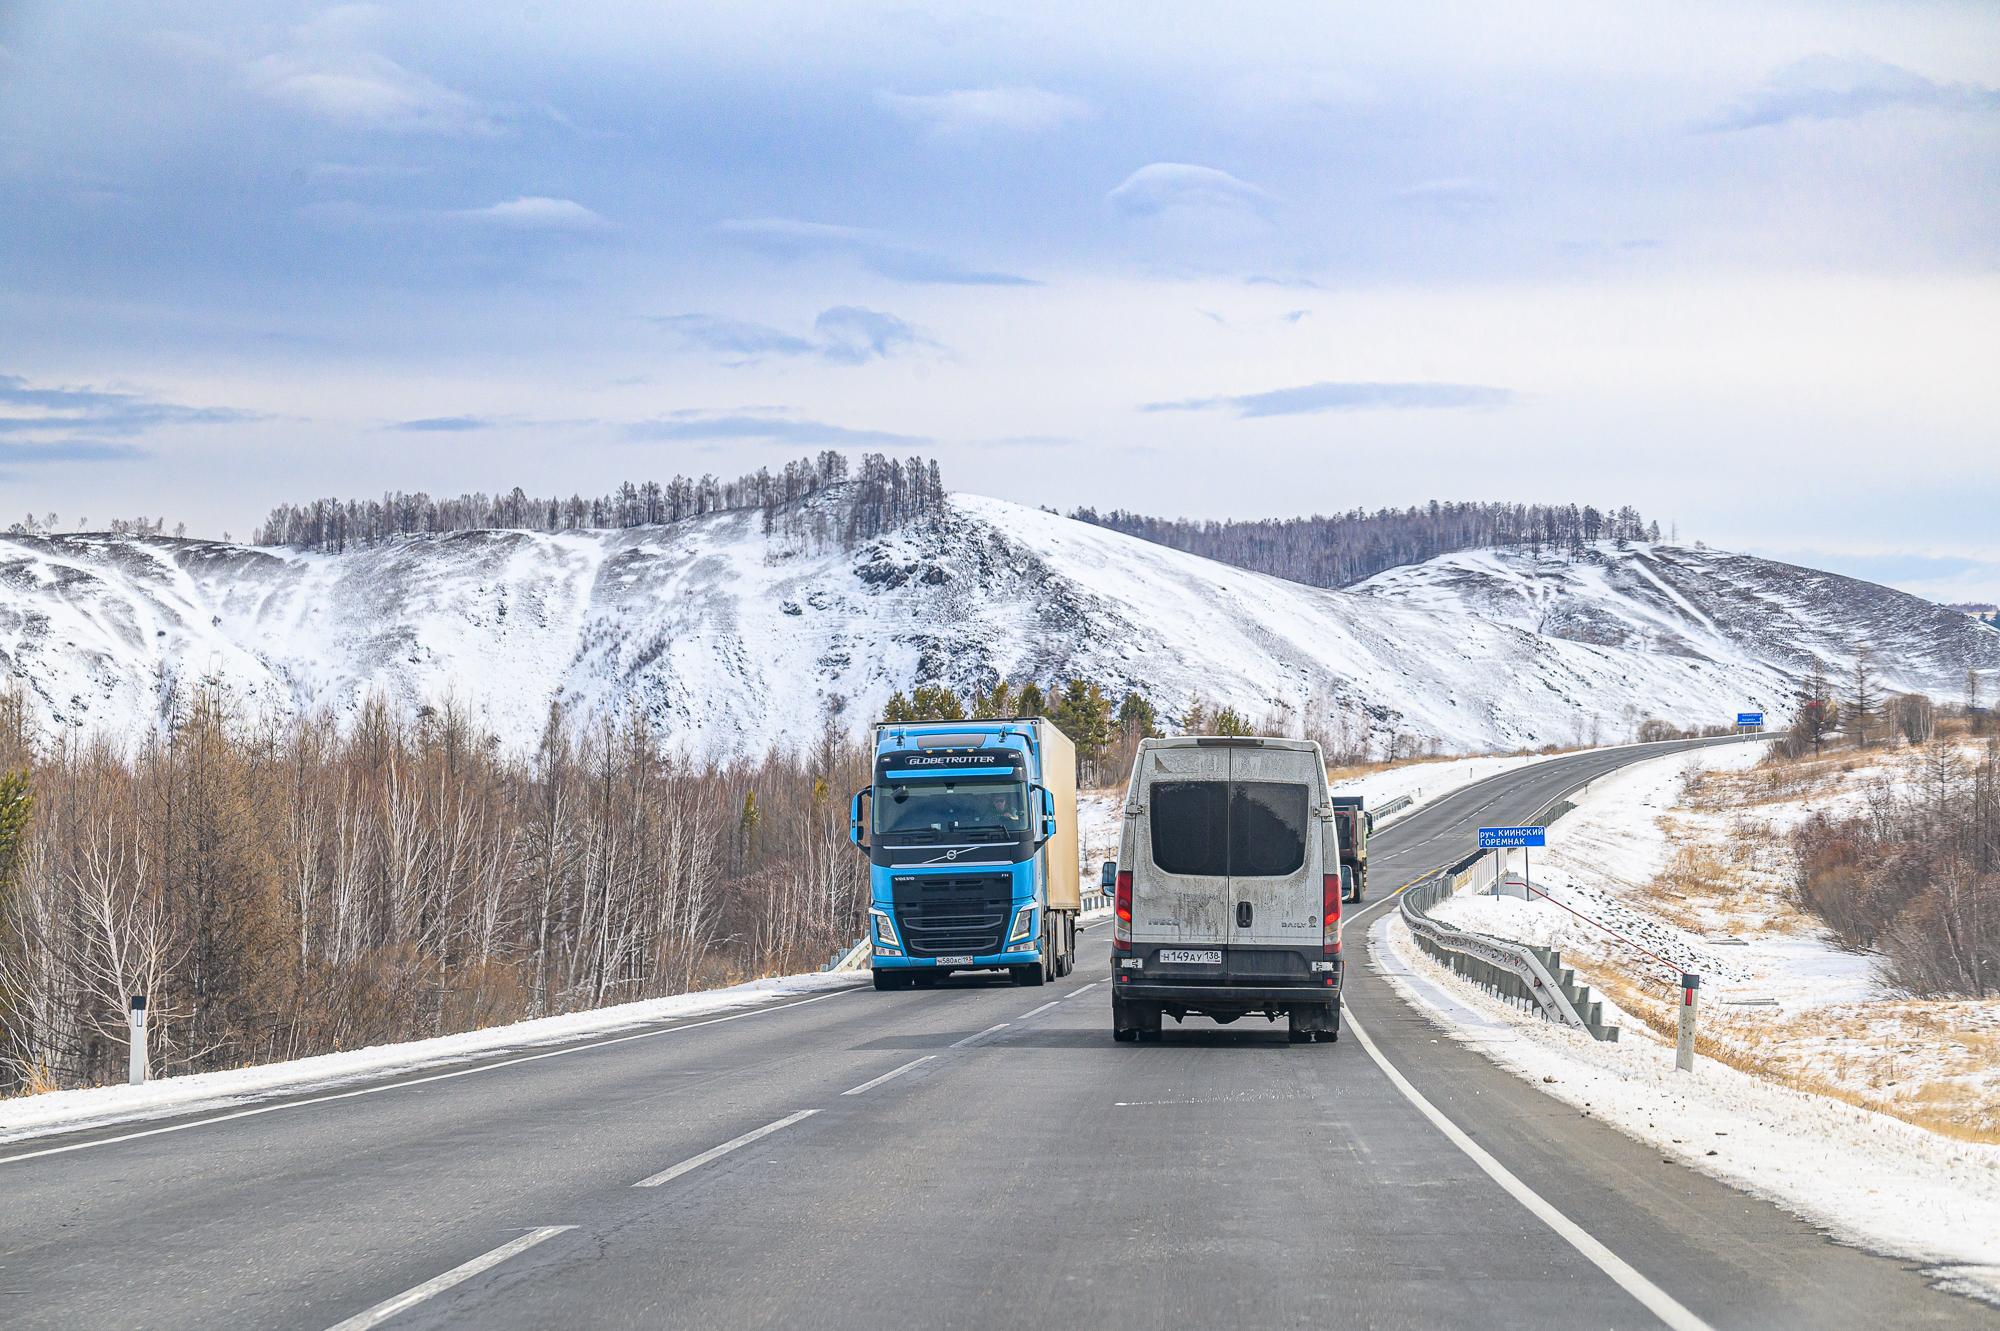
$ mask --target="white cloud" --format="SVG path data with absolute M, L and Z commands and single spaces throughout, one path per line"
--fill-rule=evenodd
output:
M 344 127 L 455 135 L 492 133 L 495 125 L 477 101 L 364 46 L 380 14 L 371 6 L 351 5 L 332 8 L 293 30 L 291 47 L 251 62 L 246 72 L 250 86 L 265 96 L 302 113 Z
M 1763 85 L 1703 126 L 1716 131 L 1742 130 L 1780 125 L 1791 121 L 1851 119 L 1893 107 L 1969 113 L 2000 111 L 2000 90 L 1968 83 L 1942 84 L 1901 67 L 1867 57 L 1819 55 L 1800 60 L 1772 74 Z
M 880 94 L 883 104 L 907 118 L 927 125 L 935 134 L 948 136 L 990 131 L 1045 133 L 1090 116 L 1090 105 L 1075 97 L 1035 86 L 1003 86 L 946 91 L 934 94 L 910 94 L 887 92 Z
M 1105 196 L 1120 211 L 1137 216 L 1155 216 L 1176 211 L 1247 213 L 1269 218 L 1278 201 L 1272 194 L 1227 172 L 1214 168 L 1184 163 L 1158 162 L 1139 168 Z
M 459 210 L 449 215 L 462 220 L 524 230 L 567 231 L 593 231 L 610 226 L 603 216 L 573 200 L 540 196 L 522 196 L 481 208 Z

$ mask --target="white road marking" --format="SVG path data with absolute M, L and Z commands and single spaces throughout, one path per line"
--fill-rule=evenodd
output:
M 1018 1020 L 1025 1021 L 1057 1006 L 1061 1000 L 1052 1000 L 1021 1016 Z
M 1515 1199 L 1674 1331 L 1714 1331 L 1708 1324 L 1653 1283 L 1531 1189 L 1433 1105 L 1387 1060 L 1349 1011 L 1342 1022 L 1359 1039 L 1365 1051 L 1392 1083 L 1445 1137 Z
M 1001 1022 L 978 1033 L 955 1042 L 949 1047 L 957 1048 L 966 1046 L 1009 1026 L 1010 1022 Z
M 633 1185 L 637 1187 L 656 1187 L 671 1181 L 721 1157 L 815 1114 L 820 1111 L 814 1109 L 799 1111 L 701 1153 Z
M 513 1256 L 575 1227 L 565 1225 L 539 1228 L 333 1326 L 329 1331 L 368 1331 L 400 1313 L 493 1267 Z
M 914 1059 L 899 1067 L 843 1092 L 842 1096 L 851 1096 L 861 1094 L 915 1068 L 924 1062 L 932 1060 L 936 1055 L 927 1055 Z
M 1076 996 L 1093 987 L 1099 981 L 1092 981 L 1084 984 L 1071 991 L 1065 998 Z
M 52 1155 L 113 1144 L 277 1112 L 433 1083 L 629 1042 L 757 1016 L 843 996 L 860 990 L 847 989 L 790 1003 L 756 1008 L 750 1011 L 588 1043 L 459 1070 L 218 1115 L 212 1117 L 73 1144 L 0 1157 L 0 1166 Z

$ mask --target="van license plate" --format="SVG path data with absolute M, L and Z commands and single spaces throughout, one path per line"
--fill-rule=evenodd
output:
M 935 958 L 936 964 L 941 966 L 950 965 L 971 965 L 974 959 L 971 955 L 965 956 L 942 956 Z
M 1221 950 L 1162 949 L 1156 955 L 1158 961 L 1169 964 L 1193 964 L 1220 965 L 1223 959 Z

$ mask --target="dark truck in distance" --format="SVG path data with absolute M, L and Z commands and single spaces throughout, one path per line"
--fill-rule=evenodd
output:
M 1350 903 L 1365 901 L 1367 886 L 1367 841 L 1373 825 L 1373 815 L 1366 812 L 1363 796 L 1331 796 L 1330 800 L 1339 835 L 1341 863 L 1349 872 L 1346 876 L 1349 880 L 1343 888 L 1343 900 Z
M 1337 1039 L 1341 980 L 1340 917 L 1343 880 L 1340 839 L 1320 748 L 1313 741 L 1246 737 L 1177 737 L 1142 741 L 1127 790 L 1118 861 L 1108 868 L 1114 891 L 1111 994 L 1114 1037 L 1123 1042 L 1158 1036 L 1163 1018 L 1198 1014 L 1226 1024 L 1250 1014 L 1286 1019 L 1292 1042 Z

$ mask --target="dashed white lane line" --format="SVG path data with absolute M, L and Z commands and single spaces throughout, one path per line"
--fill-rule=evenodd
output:
M 368 1331 L 395 1316 L 499 1264 L 516 1255 L 574 1227 L 563 1225 L 536 1229 L 333 1326 L 329 1331 Z
M 719 1158 L 813 1115 L 820 1111 L 814 1109 L 799 1111 L 712 1148 L 636 1183 L 635 1187 L 657 1187 L 678 1178 Z
M 1067 998 L 1072 998 L 1094 987 L 1099 981 L 1092 981 L 1079 986 L 1068 994 L 1063 997 Z
M 1450 1141 L 1511 1196 L 1674 1331 L 1713 1331 L 1710 1325 L 1666 1293 L 1526 1185 L 1425 1098 L 1381 1053 L 1365 1030 L 1348 1011 L 1343 1022 L 1359 1040 L 1364 1050 L 1397 1089 Z
M 960 1048 L 971 1044 L 1010 1026 L 1010 1022 L 1000 1022 L 980 1032 L 952 1043 L 951 1048 Z
M 1018 1020 L 1025 1021 L 1051 1009 L 1059 1005 L 1061 999 L 1056 999 L 1048 1002 L 1022 1015 Z
M 859 990 L 845 989 L 789 1003 L 755 1008 L 749 1011 L 590 1042 L 452 1071 L 227 1113 L 192 1121 L 1 1157 L 0 1165 L 4 1165 L 279 1112 L 455 1079 L 616 1045 L 731 1022 L 841 997 Z
M 936 1055 L 924 1055 L 890 1071 L 843 1092 L 842 1096 L 852 1096 L 864 1093 L 933 1059 Z

